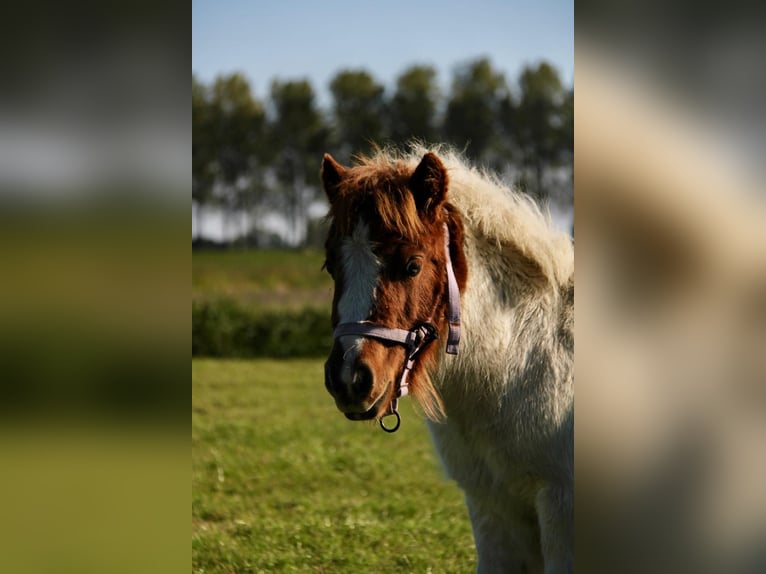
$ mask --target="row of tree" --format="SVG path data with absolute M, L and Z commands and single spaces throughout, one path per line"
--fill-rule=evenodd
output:
M 291 244 L 306 241 L 307 206 L 321 196 L 318 175 L 321 156 L 326 150 L 345 163 L 355 153 L 370 151 L 371 144 L 404 144 L 413 137 L 426 142 L 444 142 L 463 150 L 470 159 L 502 173 L 527 192 L 543 198 L 571 201 L 573 150 L 573 90 L 564 86 L 555 68 L 545 62 L 524 68 L 513 86 L 506 79 L 485 57 L 456 68 L 448 94 L 442 93 L 433 66 L 412 65 L 399 76 L 392 94 L 366 70 L 342 70 L 330 81 L 331 109 L 320 109 L 314 88 L 308 80 L 273 81 L 266 101 L 255 98 L 247 79 L 240 74 L 220 76 L 207 86 L 192 75 L 193 175 L 192 198 L 196 208 L 198 234 L 206 206 L 214 205 L 230 216 L 246 214 L 252 228 L 241 229 L 243 240 L 258 244 L 258 224 L 269 212 L 282 214 L 292 231 Z

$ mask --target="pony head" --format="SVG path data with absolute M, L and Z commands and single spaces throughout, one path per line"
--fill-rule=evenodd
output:
M 360 164 L 346 169 L 326 154 L 322 166 L 322 180 L 330 205 L 325 267 L 335 281 L 332 315 L 332 324 L 366 322 L 394 329 L 411 330 L 425 323 L 433 324 L 444 341 L 448 326 L 445 225 L 449 232 L 449 252 L 458 285 L 462 289 L 466 283 L 467 269 L 463 248 L 463 226 L 458 213 L 448 202 L 448 174 L 440 159 L 434 153 L 426 153 L 417 166 L 405 161 L 390 160 L 381 154 L 375 158 L 361 158 Z M 388 413 L 408 356 L 402 345 L 361 335 L 337 336 L 325 366 L 325 384 L 340 411 L 350 420 L 376 420 Z M 438 418 L 444 413 L 441 401 L 428 375 L 428 367 L 434 363 L 440 344 L 433 344 L 423 350 L 409 374 L 409 392 L 430 418 Z

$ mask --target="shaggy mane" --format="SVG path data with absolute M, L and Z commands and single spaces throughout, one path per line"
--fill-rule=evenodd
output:
M 535 268 L 533 275 L 540 275 L 554 285 L 564 285 L 573 274 L 573 250 L 571 238 L 553 227 L 549 213 L 543 210 L 529 197 L 513 190 L 493 174 L 470 166 L 460 153 L 448 146 L 427 146 L 413 142 L 406 151 L 392 147 L 377 149 L 372 156 L 355 156 L 356 165 L 349 170 L 338 192 L 348 200 L 337 203 L 344 212 L 331 211 L 328 215 L 339 225 L 353 225 L 357 218 L 350 215 L 373 212 L 386 230 L 397 233 L 410 240 L 415 240 L 425 232 L 413 199 L 406 187 L 411 174 L 426 153 L 434 152 L 446 167 L 449 177 L 447 201 L 457 208 L 464 219 L 466 226 L 489 242 L 506 248 L 525 260 Z M 341 229 L 341 233 L 350 231 Z

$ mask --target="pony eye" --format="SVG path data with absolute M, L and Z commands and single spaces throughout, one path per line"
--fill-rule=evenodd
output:
M 405 270 L 408 276 L 413 277 L 419 273 L 421 269 L 419 262 L 415 259 L 410 259 L 406 265 Z

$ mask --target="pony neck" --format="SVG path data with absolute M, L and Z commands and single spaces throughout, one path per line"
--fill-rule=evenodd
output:
M 467 283 L 461 297 L 461 314 L 462 332 L 460 356 L 440 358 L 433 381 L 443 398 L 449 415 L 456 402 L 471 402 L 483 396 L 497 396 L 491 389 L 514 378 L 509 371 L 513 365 L 523 365 L 533 346 L 551 340 L 545 330 L 556 324 L 561 310 L 560 290 L 556 278 L 541 276 L 534 261 L 529 261 L 511 245 L 501 244 L 465 225 L 464 251 L 468 268 Z

